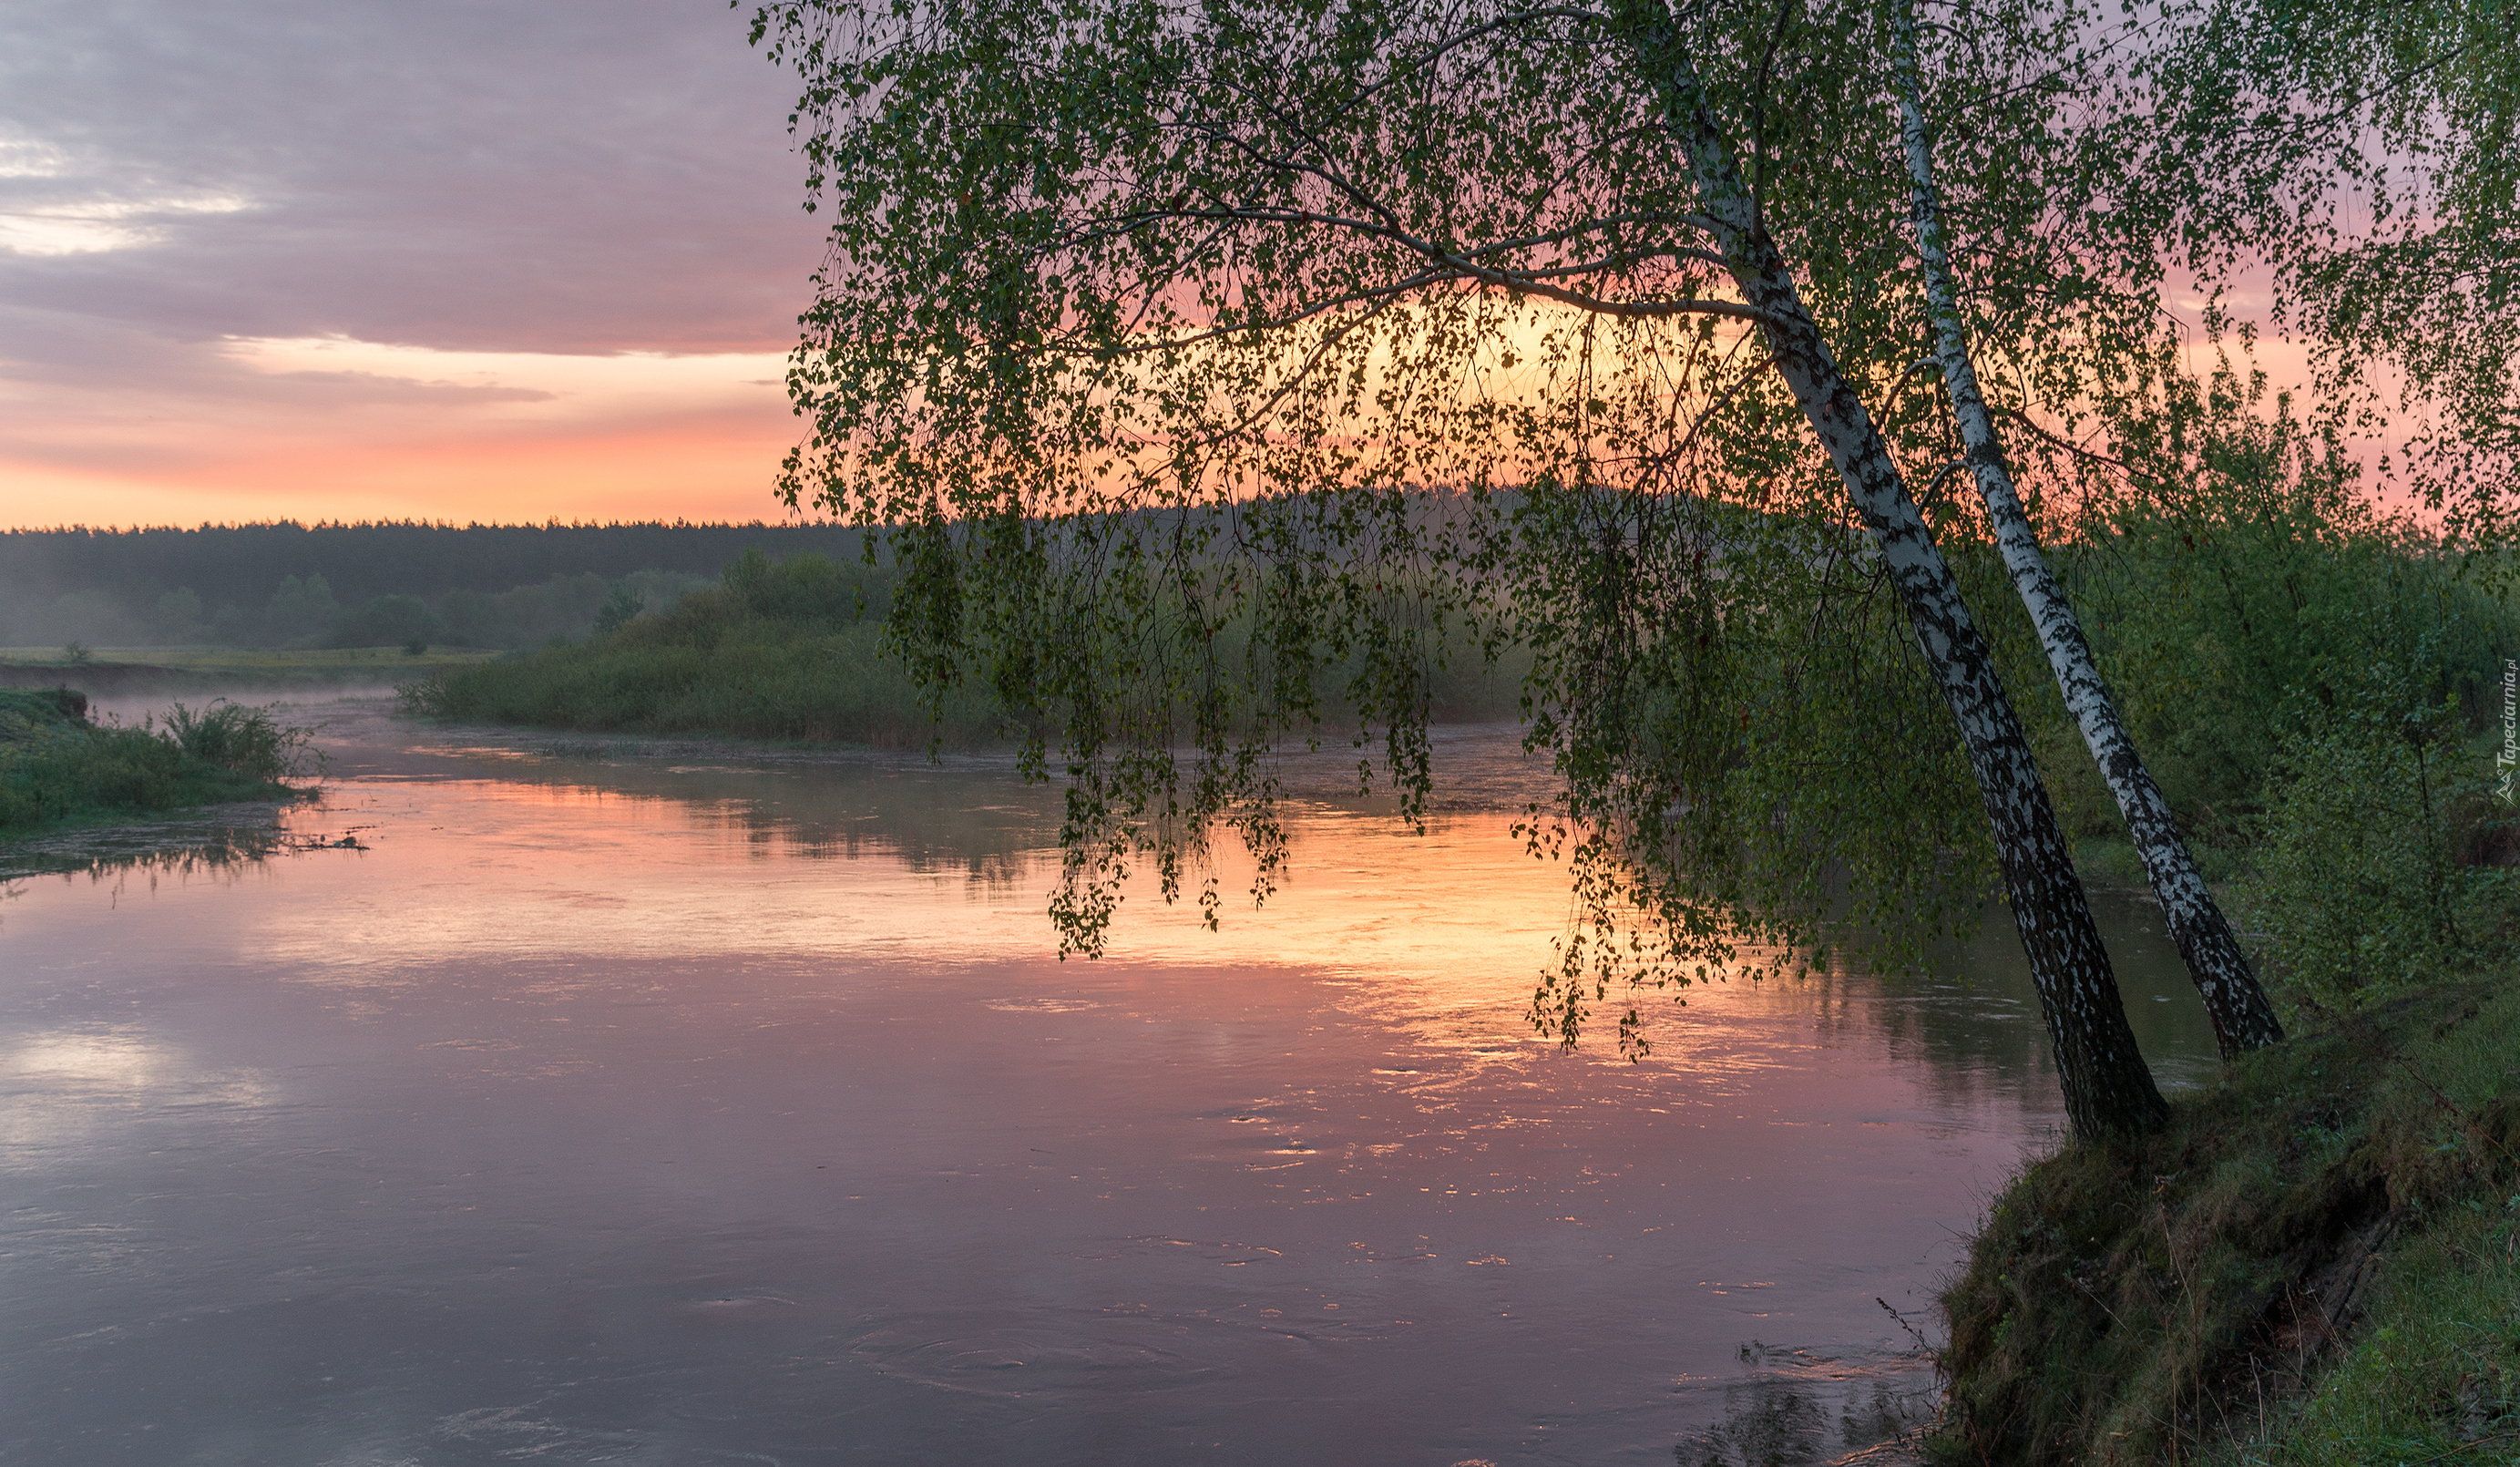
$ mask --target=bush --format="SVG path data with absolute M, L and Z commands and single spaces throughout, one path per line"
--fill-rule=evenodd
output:
M 376 597 L 356 610 L 333 618 L 324 641 L 332 647 L 362 647 L 420 644 L 424 651 L 428 643 L 444 639 L 444 627 L 420 599 L 406 594 Z
M 2282 1000 L 2313 1008 L 2350 1009 L 2373 1002 L 2475 960 L 2511 894 L 2513 871 L 2480 864 L 2500 854 L 2489 785 L 2491 762 L 2465 748 L 2459 707 L 2421 669 L 2382 665 L 2318 681 L 2297 695 L 2272 785 L 2255 873 L 2242 884 L 2242 909 L 2260 933 L 2269 975 Z
M 647 569 L 610 581 L 592 573 L 558 575 L 492 595 L 466 587 L 448 591 L 435 605 L 444 632 L 430 640 L 476 647 L 530 648 L 546 644 L 555 636 L 575 640 L 588 634 L 605 635 L 642 612 L 660 614 L 670 610 L 686 593 L 716 584 L 711 578 Z
M 644 595 L 626 582 L 616 582 L 610 594 L 595 619 L 594 632 L 597 637 L 608 637 L 643 613 L 647 607 Z
M 0 687 L 0 746 L 20 741 L 44 730 L 69 723 L 84 724 L 89 705 L 86 695 L 64 685 L 56 688 Z

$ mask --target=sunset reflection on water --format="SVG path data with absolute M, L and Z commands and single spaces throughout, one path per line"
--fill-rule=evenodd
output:
M 1523 853 L 1504 801 L 1439 812 L 1422 838 L 1328 788 L 1303 795 L 1286 887 L 1259 913 L 1229 899 L 1220 933 L 1135 891 L 1103 960 L 1059 962 L 1045 913 L 1057 802 L 988 760 L 788 755 L 411 733 L 348 707 L 334 711 L 337 785 L 293 829 L 360 843 L 156 882 L 89 875 L 16 882 L 0 915 L 11 1127 L 0 1133 L 16 1281 L 0 1388 L 33 1406 L 0 1444 L 46 1461 L 50 1444 L 120 1439 L 133 1462 L 246 1432 L 274 1460 L 392 1450 L 462 1462 L 515 1456 L 889 1461 L 1465 1461 L 1824 1459 L 1893 1428 L 1931 1377 L 1876 1295 L 1920 1322 L 1981 1198 L 2057 1123 L 2052 1079 L 2007 932 L 1982 937 L 1958 979 L 1890 982 L 1858 971 L 1697 988 L 1652 1015 L 1649 1060 L 1542 1042 L 1520 1016 L 1569 910 L 1561 872 Z M 2211 1062 L 2201 1015 L 2185 1015 L 2132 909 L 2110 925 L 2140 1033 L 2173 1077 Z M 1458 734 L 1445 752 L 1471 791 L 1517 788 L 1510 739 Z

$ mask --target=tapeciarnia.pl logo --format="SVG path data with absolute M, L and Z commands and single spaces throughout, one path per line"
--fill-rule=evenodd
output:
M 2520 659 L 2507 659 L 2502 686 L 2501 713 L 2503 732 L 2502 748 L 2497 754 L 2498 776 L 2498 795 L 2506 803 L 2514 803 L 2514 764 L 2520 764 Z

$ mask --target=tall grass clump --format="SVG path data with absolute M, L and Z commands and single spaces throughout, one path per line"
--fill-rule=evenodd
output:
M 165 736 L 193 757 L 232 772 L 271 782 L 304 774 L 320 757 L 311 748 L 311 729 L 281 724 L 277 716 L 279 705 L 248 707 L 220 699 L 198 711 L 176 701 L 161 719 Z

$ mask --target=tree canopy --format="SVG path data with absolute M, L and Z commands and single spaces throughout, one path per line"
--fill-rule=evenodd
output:
M 1706 976 L 1721 964 L 1806 951 L 1845 871 L 1862 920 L 1902 952 L 1969 916 L 2001 867 L 2027 941 L 2097 946 L 1997 664 L 2036 667 L 2025 628 L 1973 619 L 1936 542 L 1984 543 L 1981 508 L 1949 489 L 1960 443 L 1933 382 L 1892 52 L 1904 7 L 1855 3 L 1533 5 L 1444 0 L 1085 0 L 846 5 L 800 0 L 760 10 L 754 35 L 806 80 L 795 122 L 832 243 L 789 380 L 811 434 L 785 466 L 784 492 L 885 536 L 905 573 L 890 620 L 897 650 L 936 688 L 977 679 L 1031 730 L 1030 767 L 1068 778 L 1067 879 L 1053 911 L 1070 947 L 1095 951 L 1133 862 L 1217 911 L 1199 857 L 1220 823 L 1252 848 L 1264 896 L 1284 855 L 1267 750 L 1346 720 L 1414 818 L 1427 798 L 1426 686 L 1452 631 L 1531 651 L 1525 709 L 1564 789 L 1528 826 L 1536 847 L 1568 855 L 1585 915 L 1533 1014 L 1570 1043 L 1615 983 Z M 2228 16 L 2007 1 L 1921 8 L 1916 60 L 1966 316 L 1992 410 L 2017 428 L 2031 504 L 2108 484 L 2109 444 L 2179 397 L 2181 341 L 2161 305 L 2164 242 L 2206 216 L 2159 185 L 2157 136 L 2133 126 Z M 2080 998 L 2056 988 L 2050 1007 L 2115 1010 L 2103 956 Z M 2272 215 L 2227 189 L 2213 206 L 2263 230 Z

